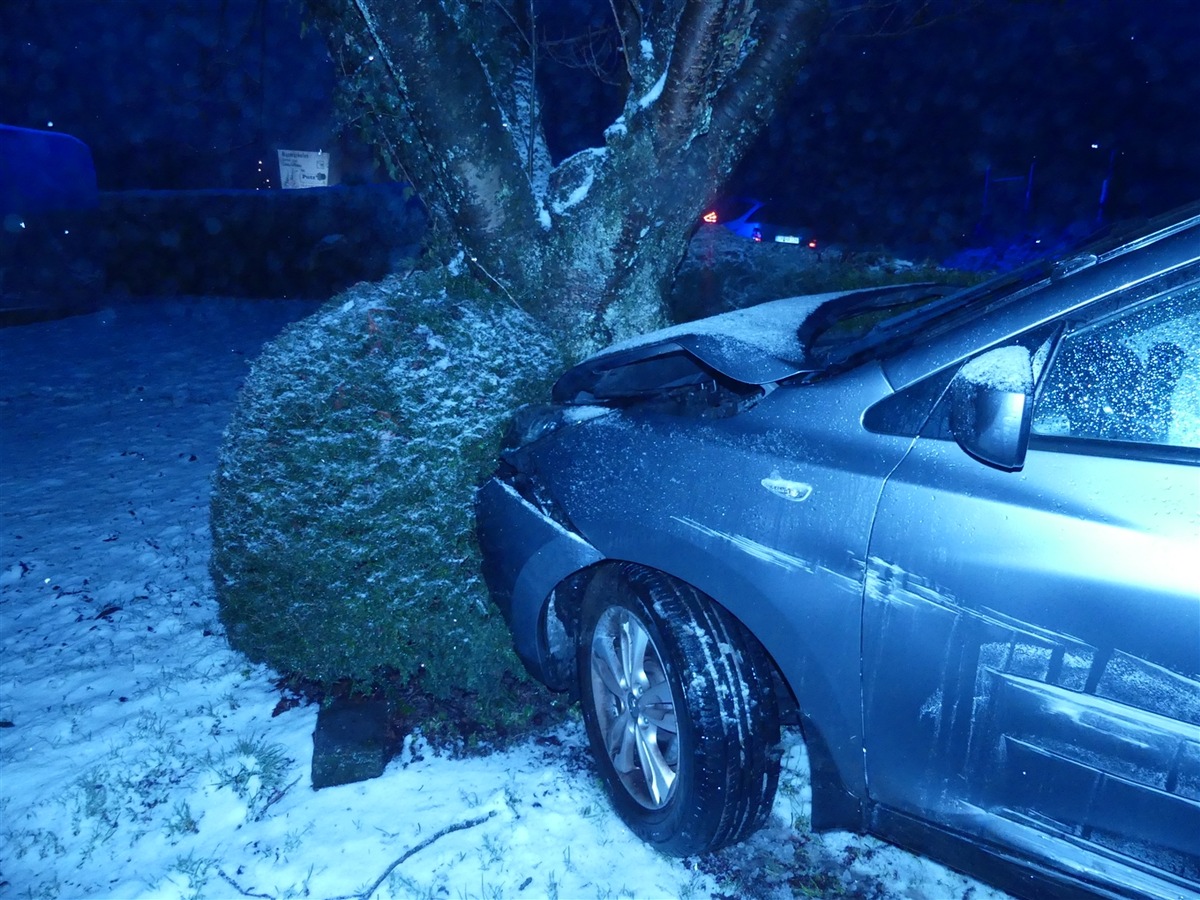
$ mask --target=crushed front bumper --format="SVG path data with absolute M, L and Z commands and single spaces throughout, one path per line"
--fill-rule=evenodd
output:
M 504 615 L 512 633 L 516 652 L 532 675 L 553 687 L 551 656 L 544 625 L 544 615 L 550 594 L 563 579 L 603 559 L 598 551 L 578 535 L 552 519 L 525 498 L 503 476 L 497 475 L 488 480 L 476 494 L 477 533 L 483 560 L 483 574 L 493 601 Z

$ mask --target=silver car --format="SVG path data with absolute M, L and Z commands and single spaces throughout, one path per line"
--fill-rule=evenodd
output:
M 577 692 L 599 769 L 620 815 L 633 831 L 667 853 L 699 854 L 747 837 L 768 815 L 778 780 L 780 724 L 799 724 L 813 767 L 813 827 L 867 830 L 1025 896 L 1125 896 L 1171 898 L 1200 894 L 1200 205 L 1146 229 L 964 291 L 912 286 L 783 300 L 673 328 L 611 348 L 563 374 L 550 404 L 518 412 L 498 470 L 477 495 L 478 528 L 489 586 L 530 672 L 553 688 Z

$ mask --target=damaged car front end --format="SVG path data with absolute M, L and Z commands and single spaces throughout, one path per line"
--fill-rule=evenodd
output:
M 813 827 L 869 830 L 1026 896 L 1184 896 L 1200 887 L 1200 209 L 1192 208 L 1146 230 L 966 291 L 921 285 L 793 298 L 669 329 L 610 349 L 563 374 L 548 405 L 523 409 L 513 421 L 498 470 L 479 492 L 476 512 L 487 581 L 526 667 L 546 685 L 578 695 L 594 753 L 616 809 L 635 832 L 668 853 L 701 853 L 747 837 L 768 816 L 778 776 L 780 723 L 798 723 L 812 760 Z

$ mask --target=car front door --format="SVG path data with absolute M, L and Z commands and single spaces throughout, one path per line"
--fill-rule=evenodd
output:
M 947 436 L 945 400 L 883 490 L 870 545 L 864 618 L 864 691 L 867 774 L 870 797 L 888 810 L 937 821 L 973 838 L 998 843 L 1045 864 L 1163 897 L 1200 883 L 1200 286 L 1194 281 L 1125 309 L 1112 308 L 1026 336 L 1030 372 L 1039 382 L 1027 455 L 1019 471 L 1003 471 L 972 458 Z

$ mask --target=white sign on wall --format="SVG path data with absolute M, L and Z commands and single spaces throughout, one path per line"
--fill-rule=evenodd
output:
M 329 186 L 329 174 L 330 154 L 324 152 L 291 150 L 277 149 L 280 174 L 280 186 L 285 189 L 294 189 Z

